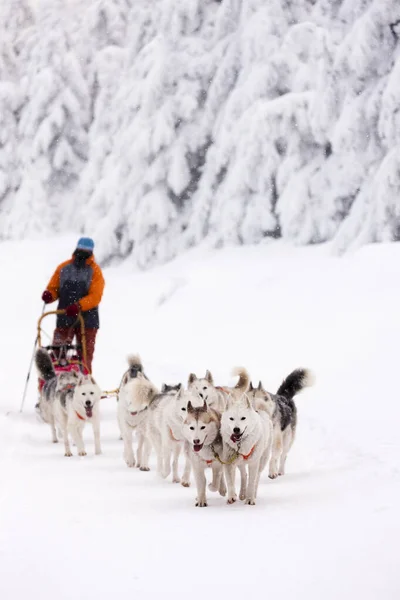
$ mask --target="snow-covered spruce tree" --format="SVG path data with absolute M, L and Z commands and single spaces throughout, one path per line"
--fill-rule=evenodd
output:
M 133 36 L 134 44 L 130 49 L 130 62 L 119 81 L 119 88 L 110 110 L 117 116 L 112 153 L 106 158 L 102 175 L 89 202 L 85 222 L 97 222 L 95 234 L 104 241 L 101 257 L 124 256 L 131 252 L 135 260 L 141 266 L 168 259 L 177 252 L 182 225 L 180 218 L 185 212 L 187 204 L 196 188 L 209 141 L 203 120 L 204 93 L 216 67 L 214 57 L 210 56 L 212 20 L 216 3 L 191 0 L 182 4 L 170 0 L 148 3 L 136 22 L 139 29 Z
M 14 23 L 11 18 L 11 8 L 8 2 L 0 7 L 0 209 L 2 217 L 0 224 L 0 239 L 7 237 L 7 232 L 1 224 L 13 208 L 12 203 L 15 193 L 20 183 L 20 173 L 17 158 L 18 147 L 17 112 L 20 107 L 21 97 L 18 87 L 18 69 L 17 58 L 15 50 L 14 39 L 10 34 L 14 29 Z M 15 20 L 18 16 L 18 10 L 12 16 Z
M 15 237 L 60 230 L 70 217 L 70 212 L 80 208 L 73 194 L 83 166 L 87 158 L 87 133 L 90 102 L 87 86 L 81 72 L 80 65 L 68 38 L 68 22 L 63 11 L 63 1 L 43 0 L 38 5 L 35 25 L 27 36 L 20 54 L 20 61 L 23 68 L 22 85 L 25 101 L 20 113 L 19 128 L 20 147 L 19 152 L 22 182 L 14 201 L 14 209 L 6 223 L 9 234 Z

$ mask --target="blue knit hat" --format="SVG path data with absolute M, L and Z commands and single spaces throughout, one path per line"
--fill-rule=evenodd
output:
M 87 237 L 83 237 L 78 240 L 78 242 L 76 248 L 79 249 L 89 251 L 93 251 L 94 247 L 94 243 L 93 239 Z

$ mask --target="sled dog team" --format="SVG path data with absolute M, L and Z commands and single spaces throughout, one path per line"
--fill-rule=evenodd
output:
M 301 390 L 313 384 L 313 374 L 307 369 L 296 369 L 281 384 L 275 395 L 264 390 L 261 381 L 255 389 L 245 368 L 234 368 L 233 375 L 240 377 L 235 387 L 216 387 L 210 371 L 201 379 L 190 373 L 186 390 L 182 385 L 163 385 L 160 392 L 146 375 L 139 356 L 133 355 L 127 358 L 129 367 L 122 378 L 117 405 L 118 421 L 123 443 L 123 456 L 128 467 L 136 467 L 149 472 L 149 458 L 153 447 L 157 458 L 157 471 L 165 479 L 172 473 L 172 481 L 188 488 L 192 469 L 197 489 L 196 506 L 207 507 L 206 484 L 206 468 L 211 468 L 213 478 L 208 489 L 227 497 L 228 505 L 236 502 L 235 476 L 237 467 L 240 474 L 239 498 L 249 505 L 255 505 L 260 475 L 269 463 L 269 477 L 273 479 L 285 473 L 286 458 L 294 440 L 297 422 L 297 413 L 294 398 Z M 50 424 L 53 443 L 58 441 L 57 432 L 63 437 L 66 456 L 72 456 L 69 440 L 70 436 L 76 445 L 79 456 L 86 455 L 82 433 L 86 423 L 90 422 L 93 428 L 96 454 L 101 454 L 99 404 L 102 393 L 92 376 L 73 372 L 56 373 L 49 355 L 45 349 L 40 348 L 36 354 L 36 366 L 44 384 L 37 409 L 43 420 Z M 179 473 L 179 458 L 183 450 L 185 462 L 182 478 Z M 137 440 L 136 458 L 133 447 L 133 435 L 135 431 Z

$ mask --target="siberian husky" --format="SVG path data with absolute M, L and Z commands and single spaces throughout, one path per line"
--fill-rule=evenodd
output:
M 246 483 L 245 504 L 255 505 L 260 475 L 270 457 L 273 429 L 272 422 L 267 412 L 263 411 L 256 412 L 247 396 L 243 395 L 239 401 L 228 398 L 227 407 L 221 418 L 221 432 L 223 444 L 223 452 L 222 457 L 228 490 L 228 504 L 234 503 L 237 498 L 235 487 L 235 472 L 236 466 L 243 471 L 247 466 L 248 472 L 248 479 Z
M 187 414 L 188 401 L 193 397 L 179 385 L 178 391 L 172 390 L 163 394 L 150 405 L 149 418 L 149 422 L 150 436 L 157 455 L 157 468 L 158 472 L 163 478 L 167 478 L 171 472 L 171 455 L 172 457 L 172 475 L 174 483 L 180 483 L 185 487 L 190 487 L 190 480 L 191 464 L 188 456 L 186 455 L 184 471 L 181 481 L 178 470 L 179 457 L 182 449 L 184 440 L 182 430 Z
M 189 374 L 188 385 L 188 391 L 198 396 L 202 401 L 206 401 L 209 407 L 214 409 L 221 413 L 226 409 L 227 398 L 230 396 L 238 400 L 248 389 L 250 382 L 250 378 L 246 369 L 242 367 L 237 367 L 232 370 L 232 375 L 240 377 L 237 383 L 234 387 L 216 387 L 211 372 L 207 370 L 204 378 L 199 378 L 193 373 Z
M 297 394 L 305 388 L 313 385 L 315 380 L 313 373 L 309 369 L 299 368 L 290 373 L 282 383 L 276 394 L 270 394 L 263 387 L 260 380 L 258 387 L 254 389 L 251 383 L 248 394 L 256 410 L 265 407 L 271 417 L 273 424 L 273 437 L 272 454 L 269 467 L 269 476 L 272 480 L 285 473 L 285 465 L 288 453 L 294 441 L 297 423 L 297 410 L 293 398 Z
M 129 369 L 123 378 L 120 388 L 118 400 L 118 420 L 121 433 L 124 444 L 124 457 L 128 467 L 134 467 L 136 463 L 133 447 L 133 431 L 136 431 L 138 441 L 137 460 L 137 466 L 143 471 L 149 471 L 149 460 L 151 449 L 148 430 L 148 421 L 149 407 L 158 393 L 157 389 L 143 373 L 143 367 L 139 356 L 133 356 L 128 357 Z
M 71 396 L 77 383 L 77 375 L 76 371 L 56 373 L 48 353 L 45 349 L 39 348 L 36 353 L 35 360 L 37 369 L 41 378 L 45 381 L 40 394 L 38 403 L 35 407 L 39 418 L 51 426 L 52 438 L 53 443 L 58 443 L 58 438 L 56 428 L 54 412 L 55 401 L 60 398 L 62 402 L 65 402 L 65 396 Z
M 73 371 L 69 373 L 69 384 L 64 383 L 66 378 L 56 375 L 50 356 L 45 350 L 39 349 L 36 355 L 36 363 L 42 378 L 48 381 L 51 372 L 53 373 L 51 391 L 45 392 L 41 396 L 48 394 L 52 397 L 53 413 L 53 425 L 58 425 L 62 433 L 65 449 L 65 456 L 72 456 L 69 440 L 70 433 L 77 447 L 79 456 L 86 456 L 82 433 L 86 422 L 91 422 L 94 434 L 95 454 L 101 454 L 99 404 L 101 397 L 101 390 L 91 375 L 85 375 Z
M 185 452 L 189 456 L 194 472 L 197 489 L 197 493 L 196 506 L 201 507 L 207 506 L 205 469 L 211 466 L 213 474 L 213 479 L 209 486 L 210 491 L 218 491 L 222 496 L 226 495 L 226 488 L 224 479 L 222 462 L 218 458 L 222 453 L 222 439 L 220 433 L 220 429 L 221 415 L 211 408 L 208 407 L 205 400 L 203 406 L 194 408 L 189 400 L 187 408 L 187 416 L 183 426 L 183 435 L 185 439 Z

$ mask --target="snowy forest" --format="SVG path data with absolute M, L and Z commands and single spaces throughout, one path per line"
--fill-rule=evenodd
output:
M 202 243 L 215 247 L 262 242 L 278 238 L 300 245 L 331 241 L 335 253 L 342 253 L 363 243 L 400 240 L 400 1 L 390 0 L 0 0 L 0 240 L 45 236 L 70 230 L 86 232 L 97 240 L 96 257 L 105 264 L 129 256 L 141 269 L 170 259 L 184 250 Z

